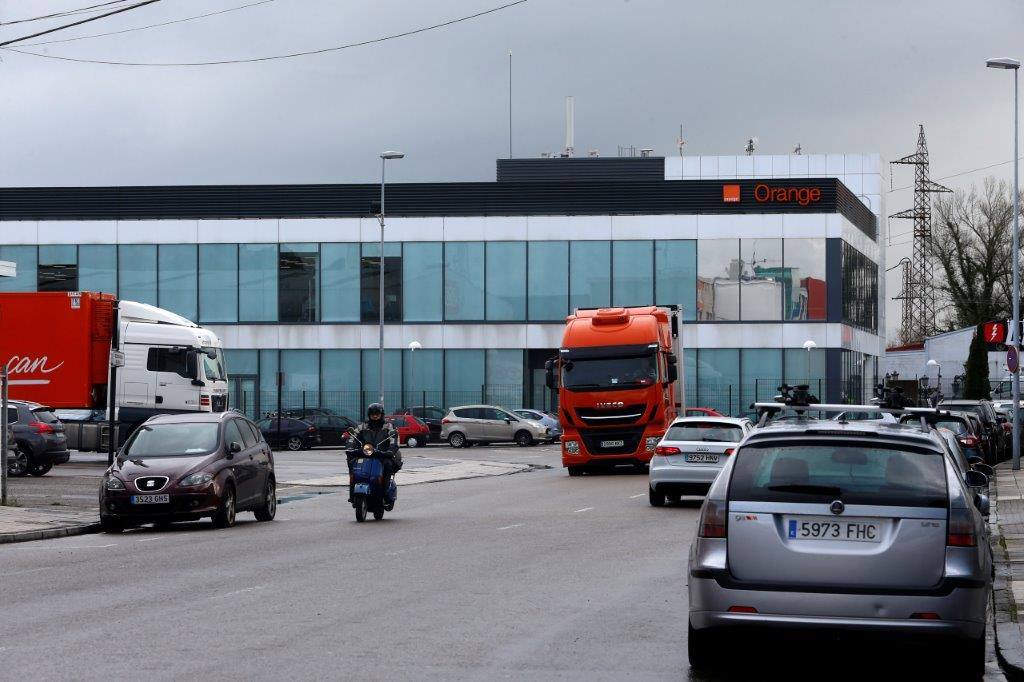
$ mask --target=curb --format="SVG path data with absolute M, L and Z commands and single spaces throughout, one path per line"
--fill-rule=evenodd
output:
M 31 541 L 95 533 L 100 532 L 101 528 L 100 522 L 38 530 L 24 531 L 12 533 L 0 533 L 0 544 Z
M 993 496 L 991 504 L 989 541 L 994 565 L 994 574 L 992 594 L 992 610 L 993 614 L 996 655 L 1000 666 L 1008 679 L 1017 680 L 1024 680 L 1024 641 L 1018 621 L 1017 607 L 1010 586 L 1013 576 L 1013 570 L 1006 552 L 998 520 L 998 498 Z

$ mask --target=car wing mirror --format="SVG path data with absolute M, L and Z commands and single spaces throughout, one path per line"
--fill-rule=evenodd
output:
M 990 478 L 995 475 L 994 469 L 990 465 L 983 463 L 979 462 L 972 465 L 972 469 L 981 473 L 985 475 Z
M 977 493 L 974 497 L 974 501 L 975 505 L 981 514 L 986 517 L 990 515 L 990 504 L 989 495 L 982 493 Z
M 242 450 L 242 444 L 236 441 L 232 441 L 228 446 L 228 459 L 232 458 L 234 454 L 240 453 Z
M 990 479 L 984 473 L 974 470 L 965 472 L 965 481 L 969 487 L 976 488 L 982 488 L 988 485 Z

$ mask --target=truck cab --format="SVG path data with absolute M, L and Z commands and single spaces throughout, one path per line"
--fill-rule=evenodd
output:
M 548 363 L 548 386 L 558 389 L 562 424 L 562 463 L 573 477 L 591 467 L 630 464 L 642 467 L 649 462 L 659 441 L 679 411 L 679 329 L 678 308 L 647 306 L 632 308 L 581 309 L 568 318 L 558 358 Z

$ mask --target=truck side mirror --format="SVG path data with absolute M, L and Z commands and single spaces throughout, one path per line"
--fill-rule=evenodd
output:
M 667 368 L 667 379 L 670 384 L 678 380 L 678 367 L 674 364 L 670 363 Z
M 554 361 L 549 359 L 545 363 L 545 383 L 547 388 L 553 390 L 557 389 L 557 379 L 554 370 Z

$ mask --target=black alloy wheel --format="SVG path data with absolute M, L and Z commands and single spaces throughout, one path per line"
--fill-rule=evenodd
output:
M 29 473 L 33 476 L 40 477 L 45 475 L 52 469 L 53 465 L 52 463 L 47 463 L 43 464 L 33 464 L 30 466 Z
M 19 448 L 12 453 L 8 453 L 8 475 L 12 477 L 23 477 L 28 475 L 30 468 L 29 458 L 27 453 L 23 449 Z
M 276 515 L 277 504 L 276 491 L 276 483 L 273 477 L 269 477 L 265 490 L 262 505 L 254 511 L 257 521 L 264 522 L 273 520 Z
M 235 524 L 236 518 L 236 510 L 235 491 L 233 486 L 229 484 L 226 487 L 220 504 L 212 519 L 215 527 L 220 528 L 230 528 Z

